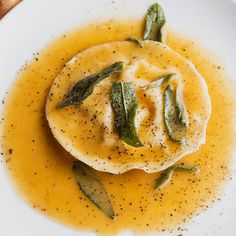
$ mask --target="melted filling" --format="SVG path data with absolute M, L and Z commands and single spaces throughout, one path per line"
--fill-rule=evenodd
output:
M 154 181 L 159 174 L 148 174 L 140 170 L 133 170 L 120 175 L 112 175 L 107 173 L 97 172 L 104 184 L 112 200 L 117 217 L 115 221 L 111 221 L 88 200 L 78 188 L 72 170 L 73 159 L 57 142 L 52 136 L 45 117 L 45 106 L 47 94 L 52 82 L 67 61 L 80 51 L 90 46 L 112 41 L 123 40 L 130 36 L 141 37 L 143 23 L 138 21 L 132 22 L 128 24 L 123 22 L 110 22 L 86 27 L 63 36 L 54 42 L 40 53 L 36 54 L 36 58 L 22 69 L 17 80 L 15 81 L 5 102 L 3 126 L 3 138 L 1 142 L 7 168 L 19 192 L 31 206 L 46 215 L 62 223 L 79 229 L 107 233 L 112 233 L 127 229 L 131 229 L 135 231 L 155 231 L 172 229 L 184 224 L 195 215 L 211 206 L 219 197 L 224 181 L 229 178 L 232 147 L 235 143 L 235 136 L 232 132 L 234 111 L 232 101 L 234 86 L 228 79 L 224 69 L 213 62 L 192 42 L 184 39 L 173 32 L 167 32 L 167 44 L 182 55 L 191 60 L 206 80 L 212 103 L 212 113 L 207 130 L 207 142 L 195 153 L 182 158 L 179 162 L 200 167 L 201 171 L 197 174 L 181 171 L 174 173 L 172 180 L 164 189 L 153 192 Z

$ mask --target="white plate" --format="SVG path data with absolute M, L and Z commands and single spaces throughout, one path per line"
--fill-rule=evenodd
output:
M 25 0 L 0 21 L 0 99 L 2 99 L 7 89 L 15 78 L 17 70 L 23 65 L 25 61 L 31 58 L 33 53 L 41 49 L 55 37 L 70 29 L 95 20 L 101 20 L 109 18 L 138 18 L 143 17 L 147 9 L 154 1 L 150 0 L 60 0 Z M 236 4 L 231 0 L 159 0 L 166 13 L 169 25 L 173 28 L 197 40 L 221 57 L 232 77 L 236 75 Z M 0 161 L 0 236 L 50 236 L 54 235 L 61 236 L 71 236 L 78 235 L 78 231 L 72 230 L 54 222 L 33 210 L 28 206 L 16 195 L 7 175 L 4 165 Z M 218 202 L 210 209 L 194 219 L 196 222 L 188 224 L 188 231 L 183 233 L 183 235 L 225 235 L 230 236 L 236 235 L 236 178 L 232 178 L 234 179 L 229 183 L 222 201 Z M 93 235 L 91 234 L 79 233 L 79 235 Z M 126 232 L 125 235 L 132 235 Z M 236 164 L 233 168 L 236 170 Z

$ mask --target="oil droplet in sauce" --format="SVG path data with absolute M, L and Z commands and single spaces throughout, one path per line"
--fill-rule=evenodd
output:
M 153 192 L 154 182 L 159 174 L 148 174 L 140 170 L 133 170 L 120 175 L 114 175 L 96 172 L 102 180 L 112 200 L 117 216 L 115 221 L 110 220 L 91 203 L 80 191 L 73 176 L 72 165 L 74 160 L 53 138 L 45 118 L 45 104 L 50 85 L 65 63 L 80 51 L 92 45 L 125 39 L 131 36 L 141 37 L 143 29 L 143 22 L 139 21 L 119 22 L 108 21 L 97 25 L 91 25 L 64 35 L 53 42 L 41 52 L 28 64 L 22 68 L 5 101 L 4 112 L 2 147 L 7 167 L 19 194 L 34 208 L 51 218 L 66 225 L 83 230 L 104 233 L 113 233 L 128 229 L 138 232 L 169 230 L 185 225 L 193 216 L 210 207 L 219 197 L 225 182 L 230 177 L 230 165 L 235 136 L 232 132 L 235 103 L 232 99 L 235 85 L 227 79 L 227 75 L 223 68 L 217 64 L 190 40 L 184 38 L 169 30 L 167 34 L 167 44 L 172 48 L 193 62 L 196 67 L 206 80 L 212 103 L 212 113 L 207 130 L 207 142 L 197 152 L 182 158 L 179 162 L 196 166 L 201 170 L 199 174 L 181 171 L 174 173 L 172 180 L 164 189 Z

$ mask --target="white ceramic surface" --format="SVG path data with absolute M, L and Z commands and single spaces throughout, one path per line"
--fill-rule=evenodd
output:
M 111 18 L 138 18 L 143 17 L 148 7 L 154 0 L 44 0 L 24 0 L 0 21 L 0 99 L 3 99 L 5 93 L 16 76 L 16 73 L 26 60 L 30 59 L 33 53 L 38 51 L 57 36 L 70 29 L 95 20 L 101 20 Z M 232 0 L 159 0 L 165 11 L 168 20 L 168 24 L 177 31 L 191 37 L 202 44 L 216 54 L 225 63 L 227 70 L 232 74 L 232 79 L 236 79 L 236 3 Z M 50 220 L 32 209 L 16 194 L 5 169 L 2 161 L 0 164 L 0 236 L 63 236 L 94 235 L 73 230 Z M 194 218 L 194 222 L 191 222 L 187 225 L 188 231 L 181 233 L 184 235 L 203 235 L 232 236 L 236 235 L 236 174 L 234 174 L 233 179 L 227 186 L 222 200 L 214 205 L 211 209 Z M 132 232 L 125 232 L 121 235 L 132 235 Z M 168 235 L 171 233 L 161 233 L 157 235 Z M 234 170 L 236 170 L 236 164 L 234 161 Z M 179 235 L 176 232 L 170 235 Z

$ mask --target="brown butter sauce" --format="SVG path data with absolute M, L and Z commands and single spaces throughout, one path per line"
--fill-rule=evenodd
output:
M 83 230 L 109 234 L 128 229 L 138 232 L 158 231 L 175 229 L 180 226 L 184 226 L 193 216 L 210 207 L 219 197 L 222 192 L 223 185 L 230 176 L 230 165 L 235 136 L 232 132 L 235 103 L 232 99 L 235 86 L 230 80 L 222 67 L 217 64 L 198 46 L 190 40 L 184 38 L 171 31 L 167 32 L 167 44 L 182 55 L 191 60 L 207 82 L 212 103 L 212 112 L 207 131 L 207 142 L 195 153 L 185 157 L 179 162 L 198 166 L 201 170 L 199 174 L 184 172 L 176 172 L 173 176 L 171 183 L 162 190 L 153 193 L 154 181 L 159 174 L 147 174 L 139 170 L 133 170 L 121 175 L 113 175 L 105 173 L 98 173 L 111 197 L 117 217 L 115 221 L 111 221 L 92 204 L 80 191 L 75 181 L 72 171 L 73 158 L 53 139 L 45 118 L 45 101 L 50 86 L 54 78 L 63 67 L 64 63 L 80 51 L 90 46 L 111 41 L 123 40 L 130 36 L 141 37 L 143 23 L 139 21 L 119 22 L 110 21 L 96 25 L 91 25 L 69 33 L 55 40 L 40 53 L 35 55 L 35 59 L 24 67 L 20 72 L 18 78 L 14 83 L 6 99 L 4 107 L 3 138 L 1 142 L 7 167 L 19 194 L 34 208 L 51 218 L 66 225 Z

